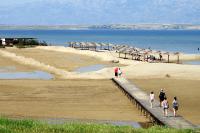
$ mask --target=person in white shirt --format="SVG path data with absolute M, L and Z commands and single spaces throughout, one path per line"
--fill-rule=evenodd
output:
M 150 103 L 152 109 L 153 107 L 154 97 L 154 93 L 153 90 L 150 94 Z
M 118 76 L 121 77 L 122 73 L 121 69 L 119 67 L 118 69 Z

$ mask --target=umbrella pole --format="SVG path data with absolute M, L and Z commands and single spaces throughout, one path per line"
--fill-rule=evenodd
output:
M 169 53 L 168 55 L 168 64 L 169 62 Z
M 179 64 L 179 54 L 178 57 L 177 63 Z

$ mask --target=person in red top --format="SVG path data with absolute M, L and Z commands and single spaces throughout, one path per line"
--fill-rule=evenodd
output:
M 114 70 L 115 74 L 115 77 L 118 77 L 118 70 L 117 66 Z

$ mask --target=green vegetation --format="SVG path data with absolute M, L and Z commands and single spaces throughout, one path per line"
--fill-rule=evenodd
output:
M 28 40 L 21 40 L 14 45 L 18 48 L 28 48 L 38 46 L 47 46 L 47 43 L 45 42 L 40 42 L 36 40 L 32 39 Z
M 81 123 L 69 123 L 57 125 L 52 125 L 31 120 L 12 120 L 4 118 L 0 118 L 0 133 L 162 133 L 191 133 L 200 131 L 200 130 L 196 131 L 197 130 L 186 129 L 182 130 L 184 129 L 177 130 L 179 129 L 172 129 L 170 128 L 157 126 L 146 129 L 139 129 L 133 128 L 129 126 L 117 126 L 105 124 L 101 124 Z

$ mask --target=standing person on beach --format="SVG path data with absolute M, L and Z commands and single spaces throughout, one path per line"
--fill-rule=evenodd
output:
M 154 97 L 154 93 L 153 90 L 150 94 L 150 103 L 152 109 L 153 107 Z
M 160 52 L 159 56 L 161 62 L 162 60 L 162 54 Z
M 162 103 L 163 110 L 164 116 L 168 117 L 166 116 L 168 116 L 168 111 L 169 105 L 166 97 L 165 97 Z
M 122 73 L 121 69 L 119 67 L 118 69 L 118 76 L 121 77 Z
M 177 116 L 177 112 L 178 108 L 179 105 L 176 97 L 174 97 L 174 99 L 172 103 L 174 115 L 175 118 Z
M 160 108 L 163 101 L 166 96 L 165 92 L 163 90 L 162 88 L 159 94 L 160 106 Z
M 117 66 L 114 70 L 115 76 L 116 77 L 118 77 L 118 68 Z

